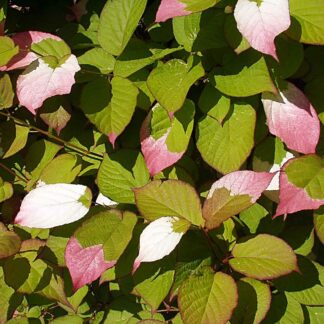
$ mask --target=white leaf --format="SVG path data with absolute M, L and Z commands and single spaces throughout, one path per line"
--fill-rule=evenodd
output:
M 180 221 L 179 217 L 162 217 L 152 222 L 145 228 L 140 237 L 140 244 L 139 253 L 134 263 L 133 272 L 137 269 L 142 262 L 151 262 L 159 260 L 168 255 L 173 251 L 181 239 L 186 230 L 182 231 L 175 231 L 174 226 L 176 223 Z M 181 220 L 187 223 L 190 225 L 187 221 Z
M 91 204 L 92 193 L 86 186 L 80 185 L 59 183 L 57 184 L 44 184 L 29 192 L 24 198 L 20 207 L 20 210 L 15 219 L 15 223 L 23 226 L 39 228 L 50 228 L 74 222 L 80 219 L 86 215 Z

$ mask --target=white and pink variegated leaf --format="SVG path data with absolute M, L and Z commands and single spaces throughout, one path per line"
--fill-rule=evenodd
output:
M 87 284 L 91 283 L 95 280 L 99 278 L 102 273 L 106 270 L 112 267 L 116 264 L 116 261 L 105 261 L 104 256 L 104 252 L 101 244 L 84 248 L 80 245 L 78 241 L 75 237 L 71 237 L 66 247 L 65 254 L 65 262 L 70 273 L 72 279 L 74 291 L 75 291 Z
M 168 255 L 174 250 L 189 227 L 190 223 L 185 220 L 181 219 L 181 220 L 177 217 L 162 217 L 152 222 L 145 228 L 141 234 L 140 238 L 140 242 L 139 253 L 137 257 L 134 262 L 133 269 L 134 273 L 138 268 L 142 262 L 151 262 L 159 260 Z
M 314 108 L 304 94 L 294 85 L 290 83 L 287 83 L 287 88 L 281 91 L 276 95 L 268 93 L 263 93 L 262 100 L 270 133 L 280 138 L 287 146 L 290 149 L 306 154 L 314 153 L 320 136 L 320 121 Z
M 29 31 L 27 32 L 23 32 L 15 34 L 12 38 L 14 42 L 19 48 L 19 53 L 12 58 L 9 63 L 5 66 L 0 67 L 0 71 L 6 71 L 18 69 L 24 69 L 34 61 L 39 58 L 39 55 L 31 51 L 31 46 L 40 42 L 46 39 L 51 39 L 59 41 L 62 41 L 62 39 L 54 35 L 48 33 L 36 31 Z
M 156 174 L 177 162 L 183 156 L 184 152 L 169 152 L 166 142 L 169 132 L 168 130 L 164 135 L 156 140 L 152 136 L 148 135 L 146 138 L 143 132 L 141 132 L 141 148 L 149 171 L 152 176 L 156 175 Z
M 314 199 L 308 195 L 307 191 L 303 188 L 296 187 L 293 183 L 290 182 L 287 175 L 284 171 L 285 168 L 289 165 L 290 161 L 289 161 L 284 165 L 283 171 L 280 172 L 280 181 L 279 202 L 274 218 L 283 215 L 294 213 L 303 210 L 315 210 L 324 205 L 324 199 Z
M 86 186 L 80 185 L 59 183 L 57 184 L 48 184 L 41 185 L 29 192 L 24 198 L 20 207 L 20 209 L 15 219 L 15 223 L 24 226 L 34 228 L 51 228 L 74 222 L 84 217 L 90 208 L 92 195 L 90 190 Z
M 28 109 L 31 113 L 36 114 L 36 109 L 40 108 L 46 99 L 58 95 L 62 95 L 70 93 L 72 86 L 75 82 L 75 73 L 80 70 L 80 68 L 77 59 L 74 55 L 70 55 L 62 65 L 54 68 L 49 65 L 44 59 L 40 58 L 35 61 L 18 77 L 17 84 L 17 96 L 20 104 Z
M 255 203 L 257 200 L 270 184 L 275 174 L 267 172 L 241 171 L 235 171 L 224 176 L 213 184 L 208 194 L 207 199 L 212 197 L 215 190 L 223 188 L 227 189 L 232 195 L 249 195 L 251 198 L 251 203 Z
M 186 9 L 186 5 L 178 0 L 162 0 L 159 7 L 157 12 L 155 21 L 158 22 L 163 22 L 171 18 L 181 16 L 185 16 L 191 14 L 191 11 L 187 11 Z
M 289 28 L 291 22 L 290 21 L 289 4 L 288 0 L 238 0 L 234 12 L 234 16 L 237 23 L 237 28 L 250 44 L 255 49 L 261 52 L 272 56 L 278 60 L 274 41 L 276 36 Z

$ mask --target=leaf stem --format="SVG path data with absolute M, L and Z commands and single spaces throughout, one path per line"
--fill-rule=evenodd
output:
M 23 178 L 23 177 L 19 175 L 9 168 L 0 162 L 0 167 L 5 170 L 9 173 L 15 177 L 16 177 L 20 180 L 26 183 L 27 183 L 27 180 Z
M 35 126 L 29 124 L 15 117 L 14 117 L 8 113 L 0 112 L 0 115 L 4 116 L 14 121 L 16 124 L 27 127 L 48 137 L 60 143 L 69 148 L 73 149 L 79 153 L 82 153 L 87 156 L 93 155 L 91 157 L 102 160 L 103 159 L 103 155 L 92 152 L 82 148 L 74 144 L 68 142 L 64 140 L 59 137 L 54 135 L 47 131 L 45 131 Z

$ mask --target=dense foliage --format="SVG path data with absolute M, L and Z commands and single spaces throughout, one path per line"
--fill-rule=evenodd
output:
M 0 0 L 0 323 L 152 323 L 194 324 L 243 323 L 324 323 L 324 318 L 324 143 L 321 139 L 324 116 L 324 0 L 58 0 Z

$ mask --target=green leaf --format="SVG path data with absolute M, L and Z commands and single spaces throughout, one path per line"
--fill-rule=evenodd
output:
M 237 281 L 238 293 L 239 297 L 238 301 L 238 305 L 234 312 L 231 322 L 233 324 L 237 323 L 254 324 L 261 323 L 265 317 L 270 307 L 271 301 L 271 294 L 270 287 L 266 284 L 254 279 L 248 278 L 244 278 Z
M 175 271 L 174 270 L 174 255 L 171 255 L 157 262 L 151 263 L 146 263 L 142 264 L 140 268 L 136 272 L 134 276 L 134 287 L 133 291 L 144 299 L 146 303 L 150 305 L 152 311 L 156 310 L 168 294 L 172 285 Z
M 181 0 L 179 1 L 183 3 L 186 5 L 186 9 L 185 10 L 193 12 L 196 11 L 201 11 L 213 6 L 221 0 Z
M 272 300 L 270 309 L 266 317 L 262 323 L 269 324 L 304 324 L 304 317 L 302 308 L 300 304 L 293 298 L 282 293 L 272 295 Z
M 0 36 L 0 66 L 3 66 L 7 64 L 19 51 L 19 47 L 15 45 L 15 44 L 11 38 L 4 36 Z
M 181 316 L 185 324 L 194 323 L 226 323 L 231 318 L 233 310 L 237 305 L 237 300 L 238 296 L 237 291 L 237 287 L 233 278 L 228 275 L 221 272 L 214 273 L 208 268 L 199 275 L 189 277 L 180 287 L 178 300 Z
M 17 307 L 19 306 L 22 300 L 22 296 L 16 293 L 14 289 L 7 285 L 4 280 L 4 275 L 2 267 L 0 267 L 0 292 L 1 290 L 0 299 L 0 323 L 7 323 L 7 319 L 8 321 L 12 316 Z
M 66 315 L 64 316 L 58 317 L 51 321 L 51 323 L 56 324 L 62 324 L 66 323 L 73 324 L 82 324 L 84 322 L 82 317 L 80 317 L 77 315 Z
M 76 231 L 74 235 L 82 246 L 84 248 L 100 244 L 103 245 L 104 256 L 106 261 L 117 261 L 127 246 L 132 237 L 132 233 L 137 220 L 136 215 L 127 211 L 122 214 L 120 211 L 114 210 L 110 210 L 108 211 L 100 212 L 94 215 L 83 223 Z
M 200 62 L 192 67 L 191 64 L 188 64 L 181 60 L 177 59 L 173 59 L 155 68 L 150 74 L 147 80 L 148 87 L 158 102 L 169 112 L 175 112 L 181 108 L 185 100 L 190 87 L 200 78 L 204 75 L 204 70 Z
M 62 183 L 72 183 L 80 172 L 82 166 L 77 156 L 68 153 L 66 154 L 62 154 L 53 159 L 42 171 L 40 175 L 39 179 L 47 184 Z M 58 174 L 58 169 L 60 171 Z
M 98 40 L 103 49 L 109 53 L 117 56 L 121 54 L 129 41 L 137 26 L 140 19 L 144 12 L 147 1 L 145 0 L 108 0 L 101 13 L 98 34 Z
M 254 134 L 256 119 L 256 113 L 252 106 L 245 104 L 234 104 L 234 105 L 225 119 L 222 124 L 216 119 L 208 115 L 199 122 L 196 135 L 197 141 L 197 147 L 205 162 L 223 174 L 238 170 L 249 155 L 254 145 Z
M 191 14 L 186 16 L 176 17 L 173 20 L 173 29 L 175 38 L 179 45 L 183 45 L 187 52 L 195 52 L 215 48 L 221 48 L 227 46 L 224 36 L 223 30 L 224 26 L 225 16 L 224 11 L 220 9 L 212 9 L 205 11 Z
M 38 181 L 42 171 L 48 164 L 48 163 L 52 161 L 55 156 L 61 148 L 60 146 L 49 141 L 45 140 L 40 140 L 33 143 L 29 148 L 26 158 L 26 170 L 29 174 L 30 179 L 28 183 L 28 188 L 32 188 L 34 184 Z
M 168 180 L 163 182 L 159 180 L 155 180 L 141 188 L 134 189 L 136 204 L 141 213 L 146 219 L 151 221 L 164 216 L 177 216 L 186 219 L 194 225 L 201 226 L 203 222 L 200 200 L 194 188 L 184 182 L 177 180 Z
M 152 64 L 156 61 L 161 59 L 168 55 L 178 51 L 182 48 L 168 48 L 164 49 L 156 48 L 151 48 L 144 42 L 134 38 L 129 43 L 122 54 L 117 58 L 114 69 L 114 76 L 127 77 L 131 75 L 145 67 Z
M 173 119 L 171 120 L 166 110 L 161 106 L 157 103 L 153 108 L 151 112 L 151 118 L 149 126 L 150 131 L 150 135 L 156 140 L 160 138 L 168 132 L 169 132 L 165 142 L 169 152 L 173 152 L 184 153 L 187 149 L 192 132 L 193 128 L 194 121 L 195 109 L 194 103 L 190 100 L 186 100 L 184 104 L 181 109 L 176 112 Z
M 19 237 L 16 233 L 10 231 L 6 231 L 0 230 L 0 259 L 6 258 L 15 254 L 20 251 L 21 241 Z
M 16 124 L 12 121 L 7 121 L 0 124 L 0 155 L 2 159 L 7 158 L 15 154 L 19 151 L 24 148 L 27 142 L 28 137 L 29 129 L 28 127 L 22 126 Z
M 14 94 L 11 81 L 9 75 L 7 74 L 0 75 L 0 109 L 9 108 L 13 105 Z
M 276 43 L 276 49 L 279 60 L 279 62 L 271 58 L 267 61 L 270 62 L 270 67 L 274 67 L 276 76 L 278 76 L 283 79 L 286 79 L 295 74 L 302 63 L 304 58 L 304 50 L 302 44 L 287 37 L 280 36 L 276 38 L 275 45 Z
M 324 11 L 324 4 L 322 0 L 309 0 L 305 1 L 297 0 L 290 0 L 289 5 L 290 9 L 290 13 L 292 17 L 292 21 L 291 26 L 287 32 L 290 37 L 299 41 L 303 43 L 320 45 L 324 43 L 324 23 L 323 19 Z
M 135 201 L 132 189 L 137 187 L 141 187 L 149 182 L 149 175 L 143 156 L 138 152 L 130 150 L 119 150 L 118 152 L 105 155 L 98 172 L 97 182 L 99 189 L 102 194 L 119 203 L 134 203 Z
M 48 38 L 36 43 L 32 43 L 31 50 L 41 56 L 45 57 L 50 56 L 50 57 L 54 57 L 58 60 L 60 60 L 65 57 L 70 55 L 71 51 L 68 45 L 62 40 L 55 40 L 51 38 Z
M 313 224 L 304 224 L 298 225 L 286 226 L 284 230 L 280 235 L 294 250 L 296 254 L 302 255 L 306 256 L 310 254 L 314 246 L 314 231 Z
M 324 207 L 319 208 L 314 214 L 314 225 L 316 233 L 323 245 L 324 243 Z
M 78 61 L 80 65 L 84 65 L 83 70 L 87 71 L 90 67 L 94 68 L 98 70 L 103 74 L 107 74 L 111 73 L 114 69 L 115 63 L 115 58 L 110 54 L 101 48 L 93 48 L 86 52 L 78 58 Z
M 262 92 L 271 92 L 276 93 L 276 89 L 270 76 L 264 57 L 257 52 L 252 50 L 244 52 L 228 62 L 221 68 L 216 68 L 211 77 L 215 83 L 215 87 L 220 91 L 227 95 L 235 97 L 246 97 L 261 93 Z
M 296 256 L 290 246 L 288 245 L 282 240 L 274 236 L 266 234 L 260 234 L 250 238 L 246 238 L 235 245 L 232 251 L 233 258 L 229 260 L 229 264 L 234 270 L 243 274 L 249 277 L 262 280 L 276 278 L 287 274 L 293 271 L 298 271 Z
M 209 229 L 217 228 L 225 221 L 231 217 L 237 214 L 241 211 L 249 207 L 253 204 L 249 195 L 231 195 L 231 192 L 225 188 L 224 188 L 214 190 L 212 197 L 205 200 L 203 207 L 203 216 L 206 221 L 206 227 Z
M 13 187 L 11 183 L 4 181 L 0 178 L 0 203 L 12 197 L 13 193 Z
M 299 256 L 298 259 L 298 266 L 301 273 L 292 273 L 284 277 L 276 279 L 274 282 L 275 287 L 279 290 L 285 292 L 289 296 L 293 298 L 302 304 L 309 305 L 324 305 L 324 267 L 317 263 L 311 261 L 305 257 Z
M 285 173 L 287 174 L 289 182 L 295 185 L 296 187 L 303 188 L 311 198 L 316 199 L 324 199 L 324 158 L 314 155 L 308 155 L 298 158 L 294 159 L 285 169 Z M 301 169 L 304 172 L 300 172 Z
M 62 278 L 58 276 L 57 272 L 50 267 L 42 260 L 37 258 L 37 252 L 24 252 L 23 254 L 17 255 L 12 259 L 8 260 L 4 265 L 4 277 L 7 284 L 19 292 L 29 294 L 36 292 L 50 299 L 58 301 L 66 305 L 69 305 L 64 292 L 64 283 Z M 16 276 L 18 272 L 20 276 Z
M 237 24 L 233 14 L 227 14 L 226 17 L 224 27 L 224 35 L 228 43 L 234 50 L 237 54 L 239 54 L 246 50 L 250 48 L 250 44 L 248 42 L 242 35 L 237 28 Z
M 316 324 L 320 324 L 324 322 L 324 310 L 323 306 L 319 306 L 315 307 L 306 306 L 306 308 L 309 318 L 309 323 Z
M 120 135 L 131 120 L 136 107 L 138 90 L 129 80 L 119 77 L 115 77 L 111 80 L 111 86 L 108 81 L 102 78 L 98 78 L 86 85 L 83 90 L 80 104 L 82 109 L 91 122 L 104 134 L 108 135 L 112 144 L 114 144 L 116 137 Z
M 183 237 L 177 247 L 177 260 L 175 268 L 175 275 L 174 280 L 171 291 L 171 297 L 175 296 L 178 292 L 178 290 L 182 283 L 187 280 L 190 276 L 194 275 L 199 274 L 202 268 L 208 266 L 212 266 L 212 258 L 208 245 L 203 234 L 199 231 L 188 231 Z M 192 242 L 196 242 L 193 246 Z
M 210 84 L 207 84 L 204 88 L 199 99 L 198 105 L 202 112 L 207 115 L 215 119 L 221 124 L 229 112 L 231 107 L 231 103 L 230 98 L 225 96 L 214 87 Z

